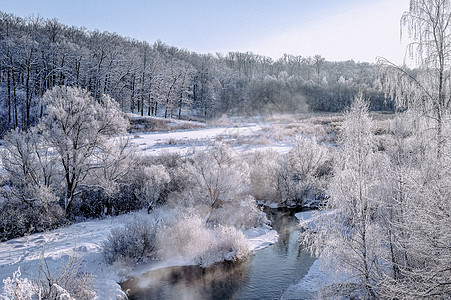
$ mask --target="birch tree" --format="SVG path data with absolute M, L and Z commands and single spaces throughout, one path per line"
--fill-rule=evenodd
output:
M 449 142 L 444 130 L 445 123 L 449 117 L 449 111 L 451 100 L 451 2 L 447 0 L 411 0 L 409 10 L 401 17 L 402 33 L 407 34 L 411 41 L 407 48 L 409 56 L 413 58 L 418 68 L 416 77 L 406 68 L 396 66 L 383 58 L 379 59 L 381 83 L 386 92 L 394 97 L 399 110 L 416 110 L 427 118 L 428 124 L 425 126 L 432 126 L 435 132 L 434 143 L 436 147 L 435 152 L 439 158 L 442 154 L 444 145 Z
M 392 139 L 393 146 L 389 150 L 392 188 L 392 196 L 386 199 L 392 217 L 387 218 L 385 223 L 390 232 L 389 239 L 392 254 L 393 276 L 386 278 L 380 287 L 384 297 L 401 299 L 424 298 L 445 298 L 451 294 L 451 214 L 451 192 L 449 185 L 451 178 L 449 154 L 451 150 L 449 140 L 450 133 L 451 77 L 451 4 L 449 0 L 411 0 L 409 9 L 401 18 L 403 33 L 407 33 L 412 42 L 407 46 L 408 53 L 416 63 L 418 68 L 415 73 L 403 67 L 396 66 L 382 59 L 380 61 L 380 77 L 383 89 L 395 98 L 399 121 L 405 126 L 400 135 L 395 129 Z
M 380 166 L 384 162 L 376 151 L 376 146 L 372 129 L 372 122 L 368 115 L 368 104 L 360 95 L 355 100 L 347 115 L 341 129 L 339 149 L 334 161 L 333 174 L 328 191 L 330 196 L 326 209 L 333 213 L 318 225 L 314 238 L 314 245 L 324 259 L 333 262 L 335 267 L 348 274 L 351 281 L 357 281 L 365 292 L 365 297 L 373 299 L 377 297 L 377 292 L 376 288 L 379 276 L 380 264 L 380 233 L 381 229 L 377 221 L 378 217 L 380 180 L 376 165 Z M 308 230 L 304 235 L 308 240 L 309 234 Z

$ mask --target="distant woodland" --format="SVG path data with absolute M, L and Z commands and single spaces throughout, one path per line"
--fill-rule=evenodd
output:
M 0 134 L 12 128 L 27 128 L 36 123 L 42 116 L 44 109 L 41 99 L 44 92 L 56 86 L 64 85 L 83 88 L 90 92 L 95 99 L 100 100 L 102 94 L 107 94 L 117 101 L 123 111 L 136 113 L 145 116 L 151 115 L 172 118 L 196 117 L 209 118 L 224 114 L 264 114 L 305 111 L 341 111 L 350 104 L 356 93 L 361 92 L 370 100 L 371 109 L 378 110 L 392 109 L 393 105 L 377 90 L 375 64 L 359 63 L 353 61 L 331 62 L 318 55 L 311 57 L 287 54 L 277 60 L 249 52 L 244 53 L 236 52 L 209 54 L 199 54 L 167 45 L 160 41 L 151 44 L 108 32 L 90 31 L 84 28 L 66 26 L 55 19 L 22 18 L 0 11 Z

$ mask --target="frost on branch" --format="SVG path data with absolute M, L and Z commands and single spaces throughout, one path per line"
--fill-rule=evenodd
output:
M 201 266 L 206 267 L 218 262 L 236 260 L 246 257 L 249 253 L 249 245 L 242 232 L 233 227 L 220 225 L 213 227 L 207 227 L 200 216 L 189 214 L 180 214 L 179 218 L 175 218 L 160 230 L 158 234 L 158 244 L 163 258 L 182 258 L 192 260 Z
M 21 278 L 20 266 L 17 271 L 14 272 L 12 278 L 9 277 L 3 281 L 4 284 L 3 291 L 6 296 L 1 296 L 0 299 L 5 300 L 31 300 L 34 295 L 32 283 L 26 278 Z
M 155 219 L 148 215 L 143 215 L 141 216 L 136 216 L 125 224 L 125 226 L 112 229 L 107 239 L 103 245 L 103 252 L 105 258 L 108 263 L 121 262 L 119 263 L 131 264 L 145 262 L 156 257 L 156 244 L 157 222 Z

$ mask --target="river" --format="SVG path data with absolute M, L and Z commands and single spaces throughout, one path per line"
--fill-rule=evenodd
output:
M 305 276 L 316 258 L 305 252 L 298 241 L 300 230 L 298 222 L 294 216 L 295 210 L 268 210 L 268 216 L 272 221 L 273 227 L 279 234 L 279 239 L 277 243 L 254 253 L 244 260 L 236 262 L 224 262 L 204 269 L 196 266 L 173 267 L 155 270 L 145 274 L 146 280 L 146 286 L 141 286 L 139 278 L 132 278 L 122 284 L 122 288 L 129 291 L 129 299 L 273 299 L 279 299 L 289 286 L 298 282 Z

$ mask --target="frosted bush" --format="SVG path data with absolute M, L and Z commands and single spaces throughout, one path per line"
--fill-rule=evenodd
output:
M 298 204 L 303 204 L 309 198 L 316 198 L 321 197 L 324 193 L 327 177 L 331 171 L 331 156 L 327 147 L 317 143 L 315 139 L 311 139 L 303 137 L 298 137 L 294 147 L 282 162 L 281 167 L 278 171 L 278 181 L 279 189 L 282 199 L 295 201 Z
M 232 226 L 236 228 L 241 228 L 248 229 L 254 227 L 259 227 L 269 222 L 267 218 L 265 213 L 257 206 L 255 199 L 251 196 L 247 196 L 242 199 L 233 203 L 224 203 L 224 205 L 216 210 L 210 220 L 211 224 L 221 225 Z
M 230 226 L 225 226 L 207 227 L 201 217 L 197 215 L 182 214 L 181 216 L 175 218 L 165 226 L 158 232 L 158 244 L 162 257 L 167 259 L 177 257 L 192 261 L 198 263 L 201 267 L 206 267 L 217 262 L 240 259 L 249 254 L 249 245 L 246 238 L 241 232 Z
M 214 240 L 214 236 L 211 231 L 204 225 L 204 221 L 199 215 L 193 215 L 183 214 L 180 216 L 175 218 L 158 232 L 158 245 L 161 252 L 162 258 L 183 257 L 189 259 L 194 259 L 200 255 L 204 250 L 210 248 Z
M 39 232 L 55 228 L 61 224 L 64 218 L 64 211 L 57 203 L 53 203 L 44 205 L 38 205 L 36 201 L 36 206 L 32 207 L 16 198 L 12 191 L 3 202 L 0 202 L 0 241 L 6 240 L 32 233 Z M 42 198 L 37 201 L 48 201 L 48 198 Z M 10 189 L 15 191 L 15 188 Z
M 171 179 L 169 174 L 164 166 L 160 164 L 154 165 L 144 167 L 144 173 L 146 177 L 146 184 L 144 190 L 145 195 L 149 202 L 156 203 L 160 196 L 161 191 L 163 190 L 165 185 L 169 183 Z
M 138 215 L 133 217 L 133 219 L 127 222 L 124 227 L 113 228 L 103 245 L 103 251 L 105 259 L 109 263 L 113 263 L 117 261 L 127 263 L 140 263 L 156 257 L 156 247 L 155 242 L 157 230 L 157 223 L 155 219 L 147 215 L 138 216 Z
M 240 206 L 238 201 L 247 192 L 249 180 L 249 168 L 247 164 L 239 154 L 228 146 L 223 144 L 216 144 L 204 152 L 200 152 L 194 155 L 192 164 L 187 166 L 188 171 L 192 178 L 192 185 L 186 189 L 182 199 L 185 203 L 185 205 L 193 207 L 198 206 L 202 206 L 207 207 L 205 222 L 207 225 L 210 219 L 214 214 L 216 209 L 227 203 L 234 203 L 233 205 Z
M 195 185 L 191 193 L 201 201 L 213 206 L 219 201 L 228 201 L 232 200 L 238 195 L 242 193 L 246 190 L 249 177 L 248 166 L 236 151 L 229 146 L 222 144 L 216 144 L 204 152 L 197 153 L 194 157 L 192 167 L 190 171 L 195 181 Z
M 39 274 L 38 278 L 33 278 L 33 287 L 35 294 L 36 294 L 43 299 L 74 300 L 90 300 L 95 298 L 96 294 L 93 288 L 94 279 L 92 274 L 83 271 L 82 259 L 75 253 L 69 257 L 67 261 L 56 270 L 52 270 L 50 269 L 45 257 L 42 258 L 39 268 Z
M 279 161 L 281 158 L 280 154 L 272 150 L 267 150 L 263 151 L 256 151 L 250 159 L 250 192 L 256 199 L 265 200 L 271 200 L 275 201 L 279 200 L 280 193 L 278 191 L 278 185 L 277 176 L 280 166 Z
M 201 253 L 198 258 L 198 264 L 203 267 L 207 267 L 217 262 L 238 260 L 248 256 L 250 252 L 249 248 L 249 244 L 243 233 L 230 226 L 218 226 L 213 229 L 214 235 L 214 239 L 210 247 Z
M 297 137 L 296 140 L 295 145 L 288 155 L 289 164 L 293 168 L 293 172 L 302 179 L 314 176 L 321 176 L 320 171 L 323 166 L 327 163 L 330 158 L 326 147 L 321 145 L 316 142 L 316 139 L 312 139 L 303 137 Z
M 32 283 L 26 278 L 21 278 L 20 266 L 17 271 L 14 272 L 12 278 L 8 277 L 9 278 L 3 280 L 4 285 L 3 290 L 4 296 L 0 295 L 0 299 L 5 300 L 31 300 L 33 295 L 34 295 Z
M 183 192 L 187 187 L 191 185 L 192 181 L 190 174 L 186 169 L 186 159 L 182 158 L 179 154 L 173 153 L 164 153 L 157 157 L 148 158 L 148 160 L 143 162 L 145 166 L 161 166 L 165 168 L 165 172 L 169 177 L 169 181 L 165 175 L 164 177 L 165 179 L 160 186 L 159 200 L 164 203 L 167 201 L 170 194 L 178 194 Z M 177 206 L 178 202 L 174 205 Z

